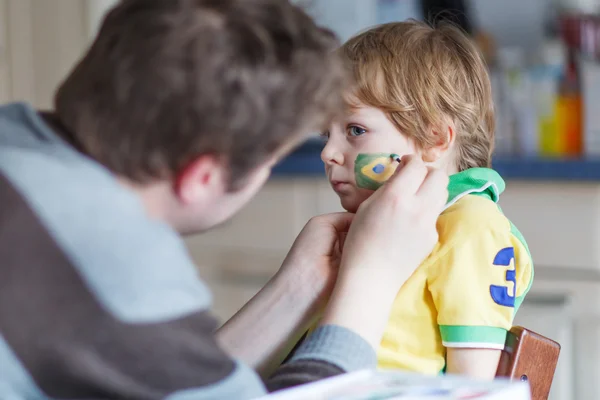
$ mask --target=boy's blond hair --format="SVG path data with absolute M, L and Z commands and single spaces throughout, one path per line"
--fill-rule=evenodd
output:
M 349 68 L 355 84 L 348 99 L 351 104 L 357 100 L 366 105 L 381 109 L 402 133 L 414 139 L 421 148 L 433 147 L 439 139 L 431 134 L 432 130 L 447 132 L 449 119 L 454 123 L 456 139 L 456 165 L 459 171 L 475 167 L 490 167 L 494 141 L 494 115 L 490 81 L 484 60 L 474 43 L 458 28 L 450 24 L 443 24 L 436 27 L 412 20 L 405 22 L 390 23 L 375 27 L 352 38 L 341 47 L 340 54 Z

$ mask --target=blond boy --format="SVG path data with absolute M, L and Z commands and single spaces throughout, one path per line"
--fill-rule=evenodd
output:
M 433 252 L 414 273 L 398 293 L 378 354 L 379 366 L 435 374 L 442 372 L 464 374 L 481 378 L 493 378 L 507 331 L 533 280 L 533 265 L 526 243 L 520 233 L 504 215 L 496 203 L 505 186 L 501 177 L 490 168 L 494 139 L 494 116 L 489 77 L 482 57 L 470 39 L 457 28 L 447 24 L 434 28 L 415 21 L 381 25 L 356 36 L 342 46 L 340 53 L 354 80 L 354 84 L 347 94 L 349 110 L 345 118 L 332 125 L 322 155 L 328 177 L 344 208 L 353 213 L 373 192 L 357 184 L 354 165 L 358 155 L 382 153 L 417 154 L 425 161 L 445 170 L 450 177 L 448 203 L 437 224 L 439 240 Z

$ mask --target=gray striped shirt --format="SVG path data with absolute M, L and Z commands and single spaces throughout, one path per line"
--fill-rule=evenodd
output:
M 180 237 L 167 225 L 148 218 L 139 198 L 122 187 L 108 170 L 76 151 L 52 131 L 34 109 L 25 104 L 17 103 L 0 107 L 0 399 L 91 399 L 114 398 L 141 399 L 248 399 L 264 394 L 267 388 L 278 389 L 357 369 L 376 365 L 374 350 L 356 334 L 337 326 L 322 327 L 303 343 L 289 362 L 280 368 L 266 384 L 246 365 L 230 358 L 217 344 L 212 335 L 217 324 L 209 312 L 211 305 L 210 292 L 200 279 Z

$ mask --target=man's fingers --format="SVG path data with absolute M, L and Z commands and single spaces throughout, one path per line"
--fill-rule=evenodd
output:
M 391 190 L 397 193 L 401 192 L 410 195 L 417 193 L 428 173 L 427 168 L 422 160 L 417 157 L 411 156 L 404 156 L 400 165 L 384 186 L 385 190 Z
M 321 215 L 314 218 L 320 222 L 327 223 L 333 226 L 337 232 L 348 232 L 351 224 L 354 217 L 354 214 L 346 212 L 339 212 L 337 213 L 333 213 Z
M 447 201 L 448 193 L 447 189 L 448 183 L 448 175 L 439 169 L 428 168 L 428 172 L 416 195 L 432 207 L 438 208 L 441 212 Z
M 347 232 L 341 232 L 339 238 L 339 250 L 340 254 L 342 253 L 346 239 L 347 235 Z

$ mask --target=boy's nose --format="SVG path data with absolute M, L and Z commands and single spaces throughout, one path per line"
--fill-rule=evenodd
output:
M 343 165 L 344 161 L 344 156 L 342 152 L 332 143 L 332 140 L 329 140 L 323 149 L 321 153 L 321 158 L 323 162 L 327 165 L 332 165 L 334 164 Z

